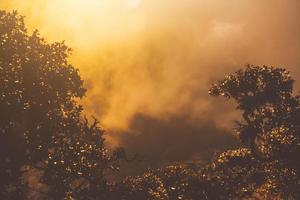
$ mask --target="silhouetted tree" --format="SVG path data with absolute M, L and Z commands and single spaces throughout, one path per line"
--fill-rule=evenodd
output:
M 120 157 L 125 156 L 122 150 L 109 153 L 104 144 L 103 132 L 95 118 L 91 124 L 82 114 L 83 108 L 77 101 L 84 96 L 85 90 L 78 71 L 68 61 L 70 50 L 63 42 L 50 44 L 40 37 L 37 31 L 30 35 L 26 30 L 23 17 L 14 12 L 0 11 L 0 173 L 0 199 L 115 199 L 132 200 L 215 199 L 300 199 L 300 97 L 295 95 L 293 89 L 294 81 L 287 70 L 281 68 L 249 66 L 230 75 L 212 86 L 210 94 L 235 99 L 238 109 L 242 111 L 242 121 L 238 122 L 235 132 L 245 147 L 226 151 L 214 157 L 211 163 L 203 167 L 178 164 L 147 171 L 140 176 L 128 177 L 116 184 L 109 185 L 105 177 L 106 170 L 118 169 Z
M 65 126 L 55 137 L 49 150 L 49 155 L 46 161 L 47 166 L 44 177 L 45 182 L 51 186 L 49 193 L 49 195 L 55 199 L 62 199 L 66 197 L 71 197 L 79 200 L 82 199 L 107 199 L 109 189 L 104 174 L 107 169 L 118 170 L 119 166 L 118 161 L 120 157 L 118 153 L 109 154 L 107 149 L 104 148 L 103 130 L 98 127 L 98 123 L 96 119 L 93 124 L 89 125 L 88 121 L 77 116 L 71 116 L 71 118 L 67 118 L 62 122 Z
M 293 87 L 294 81 L 285 69 L 269 67 L 248 66 L 227 77 L 213 86 L 209 94 L 217 96 L 219 95 L 235 99 L 237 103 L 237 108 L 243 111 L 243 119 L 235 130 L 245 147 L 226 151 L 215 156 L 211 163 L 204 167 L 191 167 L 180 164 L 168 166 L 157 170 L 150 170 L 142 175 L 125 179 L 116 189 L 122 199 L 162 199 L 166 200 L 181 199 L 193 200 L 198 199 L 216 200 L 241 199 L 300 199 L 300 168 L 299 159 L 300 151 L 299 124 L 300 102 L 299 97 L 293 94 Z
M 99 128 L 97 120 L 91 125 L 82 116 L 82 106 L 78 104 L 78 98 L 82 98 L 85 93 L 82 80 L 77 69 L 70 65 L 68 61 L 70 50 L 63 42 L 49 44 L 35 31 L 30 35 L 24 26 L 24 18 L 16 12 L 11 13 L 0 10 L 0 136 L 0 199 L 23 199 L 28 192 L 28 180 L 24 180 L 24 174 L 29 175 L 38 171 L 41 179 L 36 183 L 48 187 L 42 187 L 42 192 L 47 193 L 55 199 L 61 199 L 68 195 L 73 196 L 82 191 L 89 192 L 96 189 L 98 194 L 105 181 L 103 176 L 104 170 L 115 167 L 117 163 L 116 155 L 110 155 L 104 146 L 103 131 Z
M 165 200 L 168 199 L 190 199 L 191 191 L 187 191 L 191 186 L 187 184 L 194 178 L 195 172 L 192 170 L 182 165 L 178 164 L 179 165 L 172 165 L 158 169 L 154 170 L 149 170 L 140 176 L 127 177 L 127 178 L 117 185 L 114 199 L 132 200 L 145 199 Z
M 236 132 L 243 143 L 251 148 L 252 152 L 258 156 L 265 158 L 276 158 L 287 159 L 296 161 L 299 151 L 299 130 L 300 120 L 299 115 L 300 111 L 299 96 L 293 96 L 293 87 L 294 81 L 287 70 L 280 68 L 251 66 L 247 66 L 246 70 L 240 70 L 233 74 L 228 76 L 223 80 L 213 86 L 209 93 L 212 95 L 221 95 L 236 100 L 238 109 L 243 111 L 243 122 L 238 122 L 238 126 Z M 295 159 L 289 158 L 295 156 Z
M 300 97 L 293 94 L 293 87 L 294 81 L 287 70 L 280 68 L 269 67 L 247 66 L 246 69 L 240 70 L 214 85 L 210 91 L 211 95 L 219 95 L 235 99 L 238 105 L 237 108 L 243 111 L 243 121 L 238 123 L 238 127 L 236 132 L 240 139 L 249 149 L 241 149 L 225 152 L 218 157 L 213 164 L 213 173 L 222 178 L 224 183 L 222 188 L 232 190 L 228 195 L 235 198 L 248 197 L 257 195 L 261 198 L 266 199 L 280 198 L 285 199 L 289 198 L 294 199 L 300 199 L 300 165 L 299 161 L 300 149 L 300 117 Z

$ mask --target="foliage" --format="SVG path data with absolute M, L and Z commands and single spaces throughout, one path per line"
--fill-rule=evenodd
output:
M 183 199 L 187 200 L 206 199 L 300 199 L 300 134 L 300 97 L 295 95 L 293 89 L 294 81 L 286 69 L 271 67 L 248 66 L 228 76 L 211 87 L 210 94 L 214 96 L 223 96 L 234 99 L 237 104 L 237 108 L 243 112 L 242 119 L 237 125 L 235 132 L 245 147 L 226 151 L 214 157 L 211 163 L 204 167 L 180 163 L 156 169 L 150 169 L 140 176 L 132 176 L 112 185 L 108 184 L 105 175 L 106 170 L 117 170 L 119 166 L 119 159 L 126 156 L 123 150 L 118 150 L 111 154 L 105 147 L 103 133 L 96 118 L 91 124 L 82 114 L 83 108 L 77 101 L 84 96 L 85 90 L 78 71 L 67 61 L 71 51 L 63 42 L 50 44 L 40 37 L 37 31 L 30 35 L 24 26 L 24 18 L 15 12 L 11 13 L 0 11 L 0 172 L 0 199 L 81 199 L 164 200 Z
M 247 66 L 246 68 L 238 71 L 213 85 L 210 94 L 215 96 L 219 95 L 235 99 L 237 103 L 237 108 L 243 111 L 243 119 L 235 130 L 245 147 L 221 153 L 214 158 L 211 163 L 204 167 L 193 167 L 180 165 L 173 165 L 156 170 L 151 170 L 140 176 L 127 178 L 117 190 L 123 194 L 123 199 L 164 199 L 168 200 L 179 199 L 216 199 L 220 200 L 235 199 L 300 199 L 299 149 L 300 145 L 299 134 L 299 105 L 299 97 L 293 94 L 293 85 L 294 81 L 285 69 L 270 67 Z M 154 196 L 153 192 L 160 195 Z
M 135 200 L 142 199 L 153 199 L 157 200 L 176 199 L 197 199 L 195 194 L 199 192 L 192 187 L 196 184 L 192 183 L 198 181 L 195 171 L 186 166 L 180 164 L 172 165 L 158 169 L 154 170 L 149 170 L 142 175 L 133 177 L 128 177 L 116 186 L 115 190 L 117 195 L 113 199 Z
M 258 178 L 253 179 L 255 182 L 252 189 L 246 188 L 245 191 L 252 195 L 260 195 L 260 198 L 269 199 L 278 198 L 287 199 L 285 198 L 300 199 L 300 178 L 299 169 L 300 137 L 299 132 L 300 120 L 300 101 L 299 96 L 294 95 L 293 87 L 294 81 L 287 70 L 280 68 L 269 67 L 247 66 L 245 70 L 240 70 L 214 85 L 210 91 L 210 95 L 219 95 L 234 99 L 237 103 L 237 108 L 243 111 L 243 121 L 238 123 L 238 127 L 236 131 L 240 139 L 249 149 L 247 154 L 251 156 L 251 160 L 245 155 L 241 157 L 241 160 L 235 161 L 239 156 L 233 154 L 225 156 L 222 153 L 220 156 L 222 163 L 226 160 L 226 164 L 222 168 L 227 170 L 231 169 L 231 163 L 237 163 L 242 170 L 246 171 L 242 173 L 238 172 L 233 173 L 229 178 L 235 177 L 239 174 L 242 175 L 238 180 L 240 184 L 245 181 L 249 185 L 253 185 L 247 174 Z M 240 185 L 239 184 L 229 184 L 226 188 L 233 188 Z M 234 161 L 227 162 L 229 157 L 234 159 Z M 226 174 L 232 174 L 226 170 Z
M 293 96 L 293 87 L 294 81 L 291 77 L 289 72 L 281 68 L 268 67 L 248 66 L 244 70 L 240 70 L 214 85 L 209 93 L 216 96 L 221 95 L 236 100 L 237 104 L 237 109 L 243 110 L 243 121 L 238 123 L 238 127 L 236 131 L 239 137 L 244 144 L 250 147 L 253 153 L 264 158 L 270 158 L 296 160 L 297 156 L 300 151 L 299 145 L 300 105 L 300 101 L 299 96 Z M 295 158 L 288 158 L 290 156 Z
M 105 182 L 103 173 L 105 169 L 110 169 L 117 164 L 117 157 L 110 154 L 104 146 L 103 130 L 99 128 L 97 121 L 90 125 L 87 120 L 82 119 L 82 108 L 76 99 L 84 97 L 85 91 L 78 70 L 68 63 L 68 57 L 71 51 L 62 41 L 50 44 L 40 37 L 36 30 L 30 35 L 25 27 L 24 18 L 16 12 L 9 13 L 4 11 L 0 11 L 0 107 L 1 111 L 0 118 L 0 174 L 1 178 L 0 189 L 0 199 L 23 199 L 28 192 L 28 180 L 23 180 L 23 174 L 29 174 L 33 171 L 41 171 L 39 183 L 47 185 L 49 189 L 43 189 L 43 192 L 48 192 L 56 199 L 61 199 L 66 195 L 72 196 L 82 190 L 82 186 L 75 187 L 76 183 L 83 177 L 88 186 L 85 192 L 95 190 L 99 193 Z M 72 195 L 69 194 L 72 188 Z

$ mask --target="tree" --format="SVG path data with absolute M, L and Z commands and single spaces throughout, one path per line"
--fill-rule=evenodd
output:
M 293 89 L 294 81 L 285 69 L 270 67 L 247 66 L 246 68 L 228 76 L 211 87 L 210 94 L 216 96 L 220 95 L 236 100 L 238 109 L 243 111 L 243 120 L 237 123 L 236 132 L 244 147 L 232 150 L 228 150 L 215 156 L 211 163 L 203 167 L 191 167 L 180 164 L 168 166 L 157 170 L 151 170 L 140 176 L 128 177 L 117 189 L 124 199 L 189 199 L 216 199 L 220 200 L 235 199 L 300 199 L 300 170 L 299 159 L 300 147 L 299 122 L 300 105 L 299 96 L 294 96 Z
M 210 91 L 210 95 L 221 95 L 226 97 L 235 99 L 238 105 L 237 108 L 243 111 L 243 121 L 238 123 L 238 127 L 236 131 L 239 137 L 243 143 L 251 148 L 252 152 L 264 158 L 276 158 L 285 159 L 290 156 L 296 156 L 299 152 L 299 130 L 300 121 L 299 117 L 300 111 L 300 97 L 293 95 L 293 87 L 294 81 L 287 70 L 280 68 L 251 66 L 247 66 L 246 70 L 240 70 L 214 85 Z
M 85 93 L 82 80 L 77 69 L 67 61 L 71 51 L 63 42 L 47 43 L 36 30 L 30 35 L 26 29 L 23 17 L 16 12 L 11 13 L 0 10 L 0 134 L 0 199 L 23 199 L 28 192 L 27 183 L 22 180 L 22 174 L 33 169 L 42 171 L 41 181 L 48 185 L 49 189 L 45 190 L 61 197 L 69 194 L 72 183 L 83 177 L 97 188 L 104 179 L 103 174 L 104 170 L 115 166 L 117 160 L 115 155 L 110 155 L 104 145 L 103 130 L 99 128 L 97 120 L 91 125 L 82 116 L 82 106 L 78 103 L 78 99 L 83 97 Z M 54 192 L 58 187 L 61 192 Z
M 136 200 L 145 199 L 158 200 L 181 199 L 191 200 L 194 199 L 205 199 L 203 191 L 199 185 L 203 186 L 200 180 L 197 175 L 197 171 L 185 165 L 177 163 L 177 164 L 170 165 L 157 169 L 149 169 L 143 174 L 139 176 L 133 176 L 125 178 L 124 180 L 115 187 L 115 196 L 110 199 Z
M 117 150 L 111 155 L 104 146 L 103 130 L 98 127 L 98 121 L 95 119 L 94 123 L 90 125 L 86 119 L 82 119 L 77 116 L 74 118 L 66 118 L 63 123 L 65 126 L 55 137 L 52 141 L 52 143 L 46 163 L 45 175 L 43 180 L 51 187 L 48 195 L 56 199 L 62 199 L 66 197 L 74 198 L 78 200 L 93 199 L 107 199 L 109 188 L 107 184 L 106 178 L 104 175 L 107 170 L 118 170 L 119 166 L 118 161 L 120 157 Z
M 233 188 L 246 181 L 253 188 L 243 187 L 243 191 L 247 191 L 248 195 L 261 194 L 264 198 L 271 197 L 300 199 L 300 175 L 299 170 L 300 136 L 299 132 L 300 122 L 300 97 L 294 95 L 293 87 L 294 81 L 291 77 L 288 71 L 282 68 L 251 66 L 247 66 L 246 68 L 228 76 L 223 80 L 213 85 L 210 94 L 216 96 L 220 95 L 229 98 L 233 98 L 237 103 L 237 109 L 243 110 L 243 122 L 238 122 L 238 127 L 236 132 L 242 142 L 250 149 L 230 151 L 219 156 L 214 163 L 216 173 L 221 177 L 220 173 L 227 176 L 232 180 L 236 179 L 238 182 L 228 185 L 223 188 Z M 239 171 L 232 173 L 227 171 L 234 169 L 232 165 L 238 165 Z M 236 155 L 237 152 L 244 152 L 248 152 L 243 155 Z M 257 178 L 251 179 L 252 175 Z M 237 179 L 236 176 L 242 176 Z

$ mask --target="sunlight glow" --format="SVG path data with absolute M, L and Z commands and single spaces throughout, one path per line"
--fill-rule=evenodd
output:
M 140 5 L 141 1 L 142 0 L 125 0 L 128 6 L 132 8 L 136 8 Z
M 48 24 L 40 30 L 46 33 L 51 32 L 53 33 L 46 35 L 51 35 L 53 40 L 59 40 L 61 35 L 74 41 L 76 41 L 76 46 L 80 46 L 80 48 L 92 45 L 96 42 L 107 42 L 127 38 L 136 32 L 143 30 L 145 26 L 145 19 L 141 12 L 131 9 L 139 7 L 140 0 L 126 0 L 125 5 L 123 1 L 99 0 L 54 0 L 50 1 L 47 1 L 45 8 L 45 18 L 43 24 Z M 49 27 L 57 27 L 57 31 L 54 35 L 52 30 L 49 30 Z

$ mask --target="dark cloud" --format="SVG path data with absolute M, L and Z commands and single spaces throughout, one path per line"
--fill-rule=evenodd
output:
M 201 156 L 202 152 L 205 159 L 208 158 L 210 153 L 229 145 L 237 144 L 236 138 L 229 133 L 221 129 L 217 128 L 213 121 L 202 121 L 196 122 L 188 121 L 186 117 L 182 116 L 176 116 L 165 120 L 161 120 L 143 115 L 139 114 L 135 116 L 130 125 L 130 129 L 135 131 L 120 136 L 122 141 L 126 144 L 126 148 L 131 152 L 137 152 L 148 157 L 154 156 L 162 161 L 168 161 L 187 160 L 196 156 Z M 209 155 L 208 157 L 205 154 Z
M 134 157 L 136 155 L 137 162 L 124 163 L 121 172 L 126 175 L 131 174 L 136 174 L 143 171 L 149 167 L 157 167 L 164 164 L 180 161 L 186 162 L 193 161 L 198 161 L 205 163 L 209 161 L 215 153 L 219 152 L 225 149 L 236 147 L 240 145 L 236 137 L 229 133 L 217 127 L 213 121 L 205 120 L 196 122 L 188 120 L 188 117 L 180 116 L 174 116 L 166 120 L 163 120 L 146 116 L 142 114 L 137 114 L 131 122 L 130 127 L 131 132 L 115 133 L 121 135 L 117 136 L 121 141 L 130 157 Z

